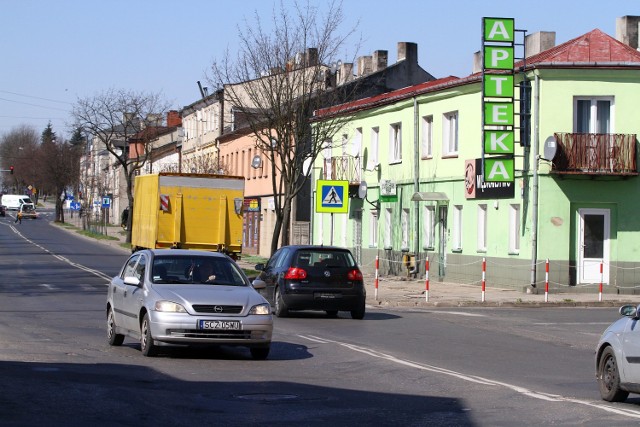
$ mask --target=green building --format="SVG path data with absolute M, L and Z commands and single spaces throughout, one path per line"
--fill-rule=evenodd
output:
M 518 60 L 513 64 L 515 139 L 513 180 L 487 182 L 482 173 L 496 156 L 483 154 L 483 136 L 486 130 L 482 69 L 464 78 L 447 77 L 317 112 L 315 121 L 329 120 L 337 113 L 349 118 L 315 165 L 316 179 L 349 181 L 349 193 L 347 213 L 314 213 L 312 228 L 312 243 L 348 247 L 353 251 L 365 271 L 373 271 L 378 256 L 380 275 L 424 275 L 428 259 L 430 280 L 474 284 L 481 282 L 483 260 L 486 260 L 486 280 L 488 285 L 519 288 L 545 287 L 545 261 L 549 259 L 549 288 L 557 289 L 598 286 L 602 281 L 606 292 L 632 293 L 640 281 L 640 220 L 638 195 L 640 191 L 637 164 L 637 135 L 640 131 L 640 52 L 597 29 L 554 47 L 554 33 L 537 33 L 527 37 L 526 60 Z M 526 112 L 518 88 L 523 80 L 530 83 L 530 126 L 521 136 L 519 117 Z

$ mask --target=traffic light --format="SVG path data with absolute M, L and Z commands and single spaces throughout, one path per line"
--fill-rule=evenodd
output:
M 10 174 L 13 174 L 14 172 L 14 166 L 10 166 Z

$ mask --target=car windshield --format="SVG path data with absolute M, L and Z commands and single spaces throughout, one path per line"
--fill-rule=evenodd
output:
M 350 252 L 326 249 L 310 249 L 308 250 L 302 250 L 297 253 L 294 259 L 293 266 L 303 268 L 308 267 L 342 267 L 354 268 L 356 264 L 354 259 Z
M 153 261 L 152 272 L 152 282 L 156 284 L 205 284 L 235 286 L 249 286 L 248 282 L 241 270 L 232 262 L 226 258 L 209 256 L 188 256 L 166 255 L 168 256 L 156 256 Z

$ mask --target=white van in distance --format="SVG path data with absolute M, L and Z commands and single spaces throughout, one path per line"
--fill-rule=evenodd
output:
M 32 200 L 26 195 L 20 195 L 4 194 L 0 200 L 0 204 L 4 205 L 7 209 L 14 210 L 19 210 L 21 205 L 26 203 L 33 205 Z

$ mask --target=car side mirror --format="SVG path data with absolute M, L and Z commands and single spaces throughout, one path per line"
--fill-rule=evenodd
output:
M 124 279 L 124 284 L 139 287 L 140 285 L 140 280 L 137 278 L 133 276 L 126 276 Z
M 620 315 L 628 317 L 637 318 L 638 314 L 638 309 L 640 309 L 640 304 L 639 306 L 629 305 L 625 305 L 621 307 L 620 307 L 619 311 Z
M 259 289 L 265 289 L 266 287 L 266 282 L 263 282 L 265 281 L 258 279 L 256 279 L 252 281 L 252 285 L 254 289 L 258 290 Z
M 255 265 L 254 269 L 258 271 L 263 271 L 265 266 L 263 263 L 260 263 Z

